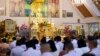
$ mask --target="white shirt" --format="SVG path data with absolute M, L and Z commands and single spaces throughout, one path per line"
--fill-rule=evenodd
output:
M 62 51 L 63 49 L 64 44 L 60 41 L 59 42 L 55 42 L 56 47 L 58 51 Z
M 26 45 L 21 45 L 21 46 L 25 51 L 26 49 Z
M 36 44 L 36 50 L 40 50 L 40 44 Z
M 73 44 L 74 48 L 77 48 L 78 46 L 77 41 L 78 40 L 74 39 L 70 42 Z
M 74 49 L 74 50 L 77 54 L 81 56 L 83 54 L 84 54 L 81 49 L 77 48 Z
M 59 56 L 59 51 L 54 51 L 56 52 L 51 52 L 53 56 Z
M 86 53 L 90 51 L 91 50 L 87 47 L 81 47 L 83 48 L 78 48 L 84 53 Z
M 46 52 L 41 55 L 43 56 L 53 56 L 51 52 Z
M 10 56 L 21 56 L 24 51 L 24 49 L 22 47 L 18 46 L 16 47 L 11 50 L 11 52 Z
M 16 40 L 13 40 L 15 41 L 11 42 L 10 46 L 10 50 L 16 47 Z
M 35 50 L 32 48 L 27 48 L 29 49 L 25 51 L 22 55 L 23 56 L 41 56 L 41 53 L 36 50 Z
M 99 46 L 100 44 L 100 39 L 97 40 L 98 44 Z
M 100 45 L 99 45 L 97 47 L 100 51 Z
M 77 52 L 73 50 L 64 55 L 62 56 L 81 56 L 77 53 L 75 53 Z
M 95 49 L 91 49 L 93 50 L 89 53 L 92 53 L 96 55 L 96 56 L 100 56 L 100 50 L 97 48 L 93 48 Z

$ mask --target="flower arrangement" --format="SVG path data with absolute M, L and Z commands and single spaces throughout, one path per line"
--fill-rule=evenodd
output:
M 37 24 L 41 27 L 50 25 L 49 24 L 49 23 L 45 21 L 46 22 L 44 22 Z
M 70 30 L 68 26 L 66 28 L 65 26 L 64 32 L 65 34 L 70 32 Z

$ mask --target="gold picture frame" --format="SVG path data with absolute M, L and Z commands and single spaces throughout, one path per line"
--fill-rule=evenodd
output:
M 16 31 L 15 28 L 16 25 L 14 21 L 10 19 L 6 19 L 8 20 L 5 20 L 5 32 L 10 33 L 14 33 Z

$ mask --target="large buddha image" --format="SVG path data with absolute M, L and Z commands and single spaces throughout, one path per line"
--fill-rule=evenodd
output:
M 10 16 L 16 17 L 17 16 L 26 17 L 30 16 L 37 17 L 36 14 L 36 13 L 40 12 L 42 15 L 42 17 L 59 17 L 59 0 L 10 0 L 10 7 L 9 5 L 10 11 Z

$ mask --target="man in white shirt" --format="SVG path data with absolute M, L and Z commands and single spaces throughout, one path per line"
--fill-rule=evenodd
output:
M 90 51 L 86 44 L 86 41 L 82 38 L 84 37 L 80 35 L 77 43 L 78 44 L 78 48 L 82 51 L 83 54 L 89 52 Z
M 26 44 L 25 46 L 26 41 L 25 37 L 22 37 L 20 40 L 22 44 L 21 43 L 21 47 L 25 50 L 26 50 Z
M 21 46 L 21 41 L 19 39 L 16 43 L 16 47 L 11 50 L 11 52 L 10 56 L 21 56 L 24 51 L 24 50 Z
M 73 36 L 71 37 L 72 39 L 71 43 L 73 44 L 74 48 L 78 48 L 78 43 L 77 45 L 78 40 L 77 42 L 76 37 Z
M 98 44 L 98 48 L 100 51 L 100 38 L 97 40 Z
M 100 56 L 100 51 L 97 47 L 98 44 L 96 39 L 93 39 L 93 37 L 89 37 L 91 38 L 88 38 L 88 45 L 90 49 L 90 53 L 92 53 L 96 55 L 96 56 Z
M 83 52 L 82 50 L 78 48 L 74 48 L 74 51 L 80 55 L 80 56 L 84 53 Z
M 60 36 L 56 36 L 55 39 L 55 44 L 58 51 L 61 52 L 63 49 L 64 44 L 61 42 L 61 37 Z
M 21 55 L 24 56 L 41 56 L 41 52 L 37 51 L 36 48 L 36 47 L 34 43 L 30 41 L 26 42 L 26 44 L 27 50 Z M 31 48 L 34 46 L 35 48 Z
M 11 40 L 13 40 L 10 45 L 10 50 L 16 47 L 16 37 L 12 37 L 14 38 Z
M 40 56 L 53 56 L 51 52 L 50 51 L 51 49 L 49 44 L 47 43 L 43 44 L 41 46 L 41 51 L 42 55 Z
M 68 52 L 64 55 L 62 56 L 82 56 L 80 54 L 75 51 L 72 43 L 67 43 L 65 46 L 65 51 Z
M 40 44 L 36 37 L 34 36 L 32 40 L 31 41 L 35 44 L 36 48 L 36 50 L 39 50 L 40 52 Z

